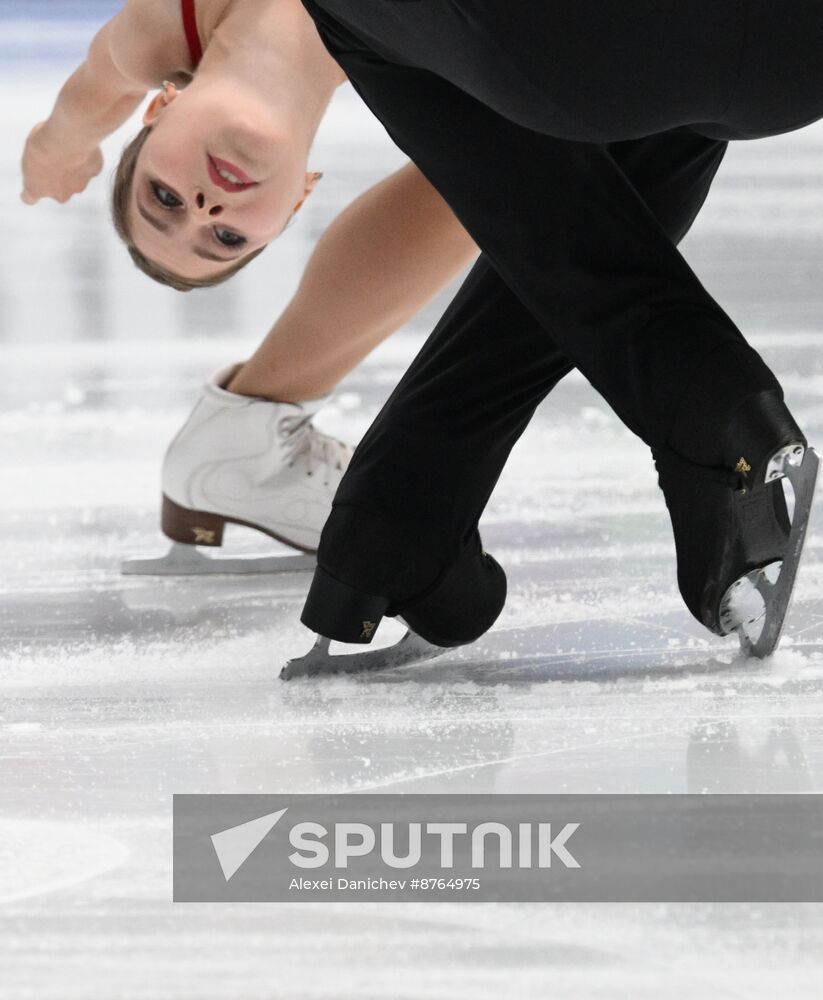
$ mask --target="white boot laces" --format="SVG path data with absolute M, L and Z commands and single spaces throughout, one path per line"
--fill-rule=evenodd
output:
M 311 423 L 311 415 L 293 415 L 281 417 L 277 425 L 284 451 L 291 468 L 298 462 L 305 465 L 307 475 L 312 476 L 317 466 L 325 470 L 324 485 L 329 486 L 329 473 L 333 470 L 342 471 L 350 456 L 350 447 L 340 441 L 318 431 Z

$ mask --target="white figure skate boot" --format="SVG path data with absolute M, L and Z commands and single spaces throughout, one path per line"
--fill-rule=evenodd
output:
M 193 547 L 221 547 L 226 523 L 248 526 L 305 553 L 315 553 L 336 490 L 350 459 L 351 447 L 316 430 L 310 420 L 331 396 L 298 403 L 279 402 L 236 394 L 225 390 L 238 365 L 217 373 L 204 387 L 194 410 L 171 443 L 164 458 L 162 476 L 162 530 L 175 544 L 169 554 L 161 560 L 134 560 L 123 564 L 124 574 L 171 574 L 277 572 L 314 568 L 314 557 L 209 558 Z

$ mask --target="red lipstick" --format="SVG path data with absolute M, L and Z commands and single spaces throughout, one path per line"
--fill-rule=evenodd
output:
M 234 164 L 207 154 L 208 171 L 211 181 L 220 188 L 229 192 L 241 192 L 257 184 L 247 174 Z M 219 170 L 227 171 L 240 180 L 239 185 L 221 176 Z

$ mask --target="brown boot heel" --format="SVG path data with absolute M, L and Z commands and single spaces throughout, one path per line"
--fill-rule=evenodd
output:
M 164 534 L 173 541 L 186 544 L 218 547 L 222 545 L 225 519 L 218 514 L 196 511 L 181 507 L 164 495 L 162 501 L 161 528 Z

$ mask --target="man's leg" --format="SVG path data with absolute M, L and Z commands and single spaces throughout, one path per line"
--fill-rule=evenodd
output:
M 762 391 L 780 388 L 765 364 L 699 282 L 606 146 L 560 140 L 514 123 L 435 73 L 385 60 L 344 27 L 320 12 L 321 37 L 396 144 L 406 152 L 444 197 L 496 271 L 580 371 L 600 391 L 626 424 L 653 447 L 671 446 L 682 456 L 705 466 L 724 461 L 718 435 L 744 400 Z
M 350 580 L 368 593 L 387 594 L 399 602 L 426 591 L 463 557 L 466 567 L 463 583 L 479 598 L 456 626 L 479 633 L 487 627 L 496 602 L 485 591 L 500 591 L 500 575 L 474 551 L 478 521 L 511 450 L 542 399 L 572 366 L 550 335 L 498 275 L 486 257 L 480 258 L 429 338 L 361 442 L 335 498 L 335 507 L 321 539 L 318 563 L 336 579 Z M 703 203 L 727 145 L 683 131 L 628 143 L 613 144 L 610 151 L 675 243 L 685 235 Z M 312 622 L 311 609 L 306 623 L 322 632 L 320 620 Z
M 563 141 L 517 125 L 436 74 L 384 59 L 341 25 L 319 18 L 322 39 L 391 136 L 442 194 L 485 255 L 420 357 L 432 362 L 425 375 L 414 369 L 387 406 L 385 440 L 367 435 L 341 488 L 321 541 L 318 567 L 302 620 L 326 636 L 344 639 L 357 634 L 337 618 L 324 619 L 324 607 L 338 605 L 355 620 L 360 593 L 381 596 L 369 605 L 362 641 L 367 641 L 377 613 L 400 613 L 422 637 L 443 646 L 442 635 L 468 642 L 488 628 L 503 605 L 506 582 L 499 567 L 481 550 L 475 524 L 513 441 L 552 380 L 544 369 L 533 382 L 526 345 L 534 328 L 505 323 L 506 311 L 485 310 L 482 299 L 495 293 L 493 271 L 566 356 L 607 399 L 624 422 L 653 447 L 681 553 L 688 557 L 680 588 L 690 609 L 714 632 L 742 627 L 750 611 L 723 607 L 734 583 L 787 556 L 780 585 L 764 597 L 770 642 L 758 647 L 760 656 L 774 646 L 786 607 L 806 525 L 817 461 L 803 462 L 805 439 L 786 409 L 778 381 L 700 284 L 608 146 Z M 774 481 L 799 461 L 805 466 L 792 480 L 803 496 L 789 536 Z M 437 628 L 426 630 L 433 609 L 450 609 L 454 628 L 440 616 Z M 459 350 L 449 350 L 451 330 L 464 326 Z

